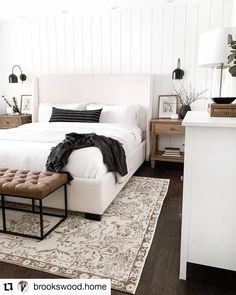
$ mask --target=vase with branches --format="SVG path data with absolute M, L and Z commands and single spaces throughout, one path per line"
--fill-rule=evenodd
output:
M 14 114 L 20 114 L 20 110 L 19 108 L 15 97 L 12 98 L 12 103 L 10 103 L 8 99 L 7 100 L 3 94 L 2 97 L 5 102 L 8 106 L 10 108 L 12 108 Z
M 178 91 L 175 87 L 174 90 L 174 91 L 177 96 L 178 101 L 181 106 L 179 111 L 179 115 L 182 120 L 185 116 L 187 112 L 191 110 L 191 104 L 195 102 L 200 99 L 203 99 L 203 97 L 201 97 L 207 90 L 207 89 L 203 91 L 199 92 L 197 92 L 193 87 L 192 89 L 191 83 L 188 91 L 183 85 L 182 85 Z

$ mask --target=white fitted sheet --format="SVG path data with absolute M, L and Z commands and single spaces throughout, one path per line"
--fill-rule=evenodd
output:
M 45 166 L 50 150 L 65 138 L 65 134 L 72 132 L 81 133 L 94 133 L 114 138 L 122 144 L 125 150 L 127 158 L 131 152 L 142 140 L 142 132 L 140 128 L 127 126 L 118 124 L 98 123 L 82 123 L 58 122 L 56 123 L 36 123 L 26 124 L 14 129 L 4 130 L 0 130 L 0 166 L 10 168 L 37 170 L 45 171 Z M 73 177 L 100 179 L 107 171 L 107 169 L 103 162 L 102 152 L 97 147 L 90 147 L 73 151 L 69 158 L 68 163 L 64 168 L 64 171 L 69 171 Z

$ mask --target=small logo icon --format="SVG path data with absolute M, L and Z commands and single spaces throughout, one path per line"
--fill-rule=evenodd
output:
M 4 283 L 4 290 L 7 291 L 12 291 L 13 289 L 13 284 L 11 283 Z
M 29 287 L 29 286 L 28 282 L 24 281 L 20 281 L 17 285 L 17 289 L 22 293 L 26 293 L 28 291 Z

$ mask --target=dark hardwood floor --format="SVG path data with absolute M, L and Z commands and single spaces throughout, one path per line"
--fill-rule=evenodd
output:
M 181 225 L 181 211 L 182 183 L 180 179 L 183 172 L 183 167 L 181 164 L 163 163 L 157 163 L 156 168 L 151 170 L 149 163 L 145 163 L 137 172 L 135 175 L 151 177 L 168 178 L 171 180 L 169 190 L 164 203 L 158 223 L 152 246 L 149 253 L 136 293 L 136 295 L 203 295 L 231 295 L 236 294 L 236 272 L 227 271 L 208 267 L 190 264 L 188 266 L 188 277 L 187 281 L 178 280 L 179 270 L 180 237 Z M 56 278 L 56 276 L 5 263 L 0 262 L 0 278 Z M 124 293 L 112 290 L 112 295 L 124 295 Z

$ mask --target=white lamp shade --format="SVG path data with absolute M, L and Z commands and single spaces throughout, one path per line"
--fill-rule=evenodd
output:
M 225 28 L 206 31 L 201 34 L 199 40 L 198 66 L 212 68 L 216 67 L 220 67 L 223 63 L 225 67 L 228 63 L 228 57 L 230 53 L 230 48 L 228 44 L 228 35 L 231 34 L 236 41 L 236 27 L 231 27 L 229 28 Z

